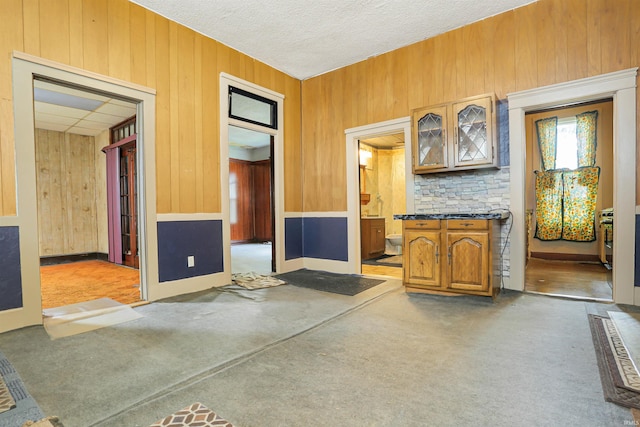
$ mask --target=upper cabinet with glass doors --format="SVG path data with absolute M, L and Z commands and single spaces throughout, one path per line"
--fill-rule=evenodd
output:
M 413 139 L 413 173 L 420 174 L 490 167 L 498 167 L 498 157 L 496 129 L 495 122 L 496 116 L 494 107 L 495 95 L 487 94 L 450 103 L 416 109 L 412 113 Z

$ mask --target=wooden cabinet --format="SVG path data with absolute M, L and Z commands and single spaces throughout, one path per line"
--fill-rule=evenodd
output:
M 453 102 L 412 110 L 413 144 L 413 174 L 420 174 L 490 167 L 498 167 L 498 156 L 496 131 L 495 96 L 491 94 L 487 94 Z
M 500 233 L 498 220 L 487 220 L 483 219 L 461 220 L 404 220 L 403 225 L 403 248 L 404 258 L 403 281 L 407 292 L 433 291 L 474 294 L 494 297 L 499 291 L 501 272 L 498 253 Z
M 361 257 L 363 260 L 377 257 L 383 254 L 385 250 L 386 237 L 385 230 L 385 218 L 361 218 Z

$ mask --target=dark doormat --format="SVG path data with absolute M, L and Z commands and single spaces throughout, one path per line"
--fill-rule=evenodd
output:
M 279 279 L 283 280 L 288 284 L 295 286 L 302 287 L 327 292 L 353 296 L 368 289 L 384 282 L 384 280 L 365 278 L 359 275 L 352 275 L 304 269 L 294 271 L 280 274 L 273 276 Z
M 589 314 L 589 322 L 593 338 L 605 401 L 611 402 L 629 408 L 640 408 L 640 393 L 631 389 L 625 385 L 616 361 L 616 357 L 619 357 L 615 349 L 612 349 L 612 342 L 619 341 L 619 338 L 614 338 L 610 341 L 607 331 L 607 325 L 605 322 L 611 320 L 607 317 Z M 615 326 L 608 332 L 610 333 L 615 330 Z
M 362 264 L 373 265 L 381 266 L 380 265 L 396 267 L 402 267 L 402 255 L 390 255 L 384 254 L 378 257 L 364 260 L 362 260 Z

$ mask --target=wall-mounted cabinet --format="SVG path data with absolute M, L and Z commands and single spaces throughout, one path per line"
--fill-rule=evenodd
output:
M 413 143 L 413 174 L 420 174 L 493 167 L 498 167 L 498 155 L 496 129 L 495 96 L 491 94 L 486 94 L 448 103 L 420 108 L 412 111 Z

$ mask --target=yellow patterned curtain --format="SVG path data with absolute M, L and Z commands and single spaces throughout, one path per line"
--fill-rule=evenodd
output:
M 549 117 L 551 118 L 541 119 L 536 121 L 537 136 L 542 162 L 543 169 L 544 171 L 555 169 L 556 154 L 557 148 L 557 117 Z
M 588 242 L 595 240 L 595 214 L 600 167 L 595 167 L 585 167 L 570 171 L 564 171 L 563 176 L 563 209 L 562 238 L 569 241 Z
M 591 111 L 576 115 L 576 133 L 578 149 L 578 167 L 588 167 L 595 166 L 597 142 L 597 123 L 598 111 Z
M 562 174 L 563 170 L 554 170 L 550 171 L 536 171 L 536 179 L 535 183 L 536 197 L 536 226 L 535 237 L 541 240 L 558 240 L 562 238 L 563 222 L 563 183 Z

